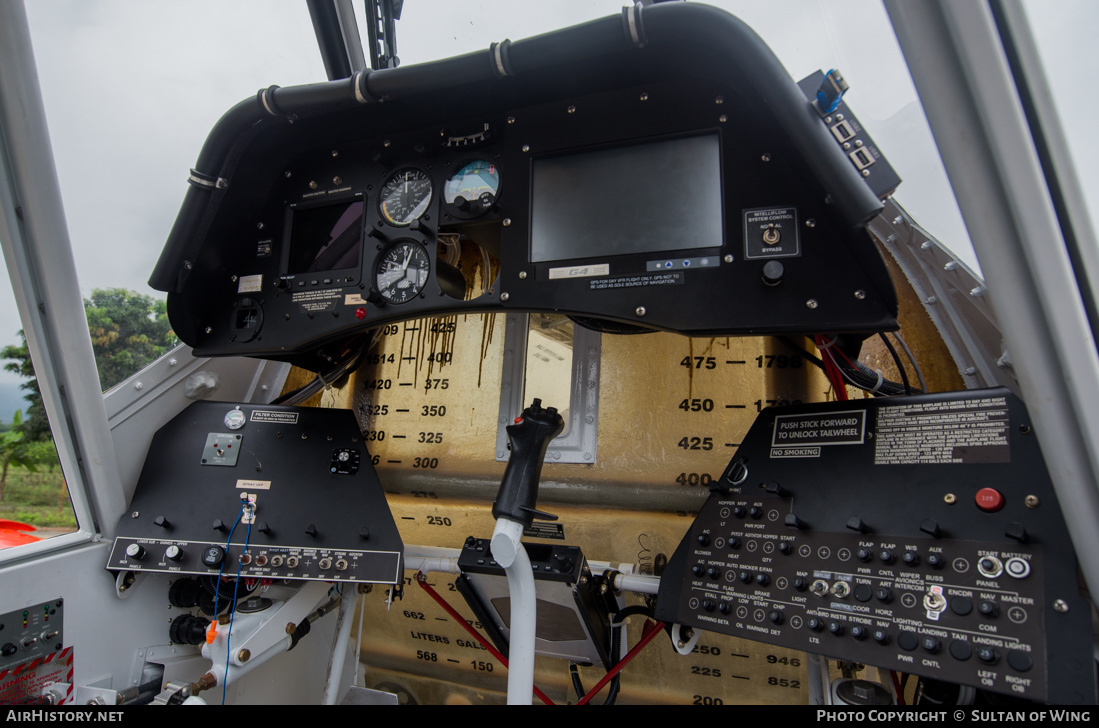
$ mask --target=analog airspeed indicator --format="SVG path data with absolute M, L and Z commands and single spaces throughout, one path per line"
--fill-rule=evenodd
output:
M 412 240 L 399 241 L 386 249 L 377 261 L 374 274 L 374 282 L 376 290 L 387 302 L 397 304 L 408 302 L 417 296 L 423 289 L 426 284 L 430 268 L 430 259 L 423 246 Z
M 385 220 L 395 226 L 407 226 L 424 215 L 430 205 L 433 189 L 431 180 L 425 171 L 414 167 L 408 167 L 398 171 L 388 178 L 381 189 L 379 200 L 379 212 Z

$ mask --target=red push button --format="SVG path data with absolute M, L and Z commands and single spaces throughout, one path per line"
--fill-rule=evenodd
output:
M 975 500 L 977 507 L 986 512 L 995 512 L 1001 509 L 1004 504 L 1004 498 L 1000 492 L 992 488 L 983 488 L 976 493 Z

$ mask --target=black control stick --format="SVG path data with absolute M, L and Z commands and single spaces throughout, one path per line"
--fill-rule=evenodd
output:
M 565 422 L 555 407 L 541 408 L 541 399 L 537 399 L 506 429 L 510 445 L 510 456 L 492 512 L 495 518 L 504 517 L 528 527 L 536 517 L 548 520 L 556 520 L 556 516 L 535 510 L 541 470 L 550 441 L 563 431 Z

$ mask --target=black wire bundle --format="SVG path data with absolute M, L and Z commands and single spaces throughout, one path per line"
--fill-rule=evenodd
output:
M 896 365 L 904 382 L 898 383 L 879 377 L 878 373 L 855 358 L 849 363 L 845 356 L 833 357 L 833 360 L 843 376 L 851 385 L 878 396 L 891 396 L 922 393 L 924 390 L 913 388 L 909 385 L 907 374 L 894 348 L 884 336 L 880 334 Z M 777 339 L 786 346 L 798 352 L 809 362 L 823 371 L 826 371 L 823 361 L 785 336 L 778 336 Z M 904 349 L 915 367 L 922 384 L 923 378 L 905 345 Z

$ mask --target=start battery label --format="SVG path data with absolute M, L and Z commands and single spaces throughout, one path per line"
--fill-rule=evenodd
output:
M 770 457 L 820 457 L 820 446 L 839 445 L 853 445 L 864 444 L 865 438 L 866 410 L 851 410 L 804 415 L 780 415 L 775 418 Z
M 909 464 L 1010 463 L 1010 451 L 1008 439 L 1009 413 L 1005 397 L 983 398 L 913 404 L 880 408 L 877 418 L 877 436 L 874 461 L 876 465 Z

